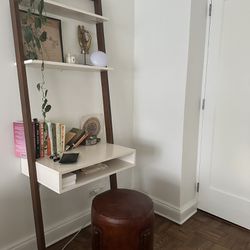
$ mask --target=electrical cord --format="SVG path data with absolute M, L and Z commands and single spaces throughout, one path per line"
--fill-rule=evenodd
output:
M 79 230 L 79 231 L 75 233 L 75 234 L 64 246 L 61 250 L 65 250 L 68 245 L 74 240 L 81 231 L 82 229 Z

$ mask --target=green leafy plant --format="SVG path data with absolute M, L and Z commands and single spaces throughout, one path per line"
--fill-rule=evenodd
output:
M 42 107 L 41 105 L 42 111 L 42 115 L 44 119 L 45 120 L 46 120 L 46 116 L 49 111 L 50 111 L 52 107 L 51 106 L 48 102 L 48 97 L 47 99 L 48 94 L 48 90 L 45 86 L 45 82 L 44 67 L 44 62 L 42 62 L 41 70 L 42 74 L 42 82 L 38 83 L 37 86 L 38 91 L 41 93 L 42 97 Z
M 38 59 L 38 52 L 41 56 L 42 60 L 41 71 L 42 81 L 37 84 L 37 88 L 41 95 L 42 102 L 41 109 L 44 120 L 46 120 L 47 113 L 51 110 L 51 106 L 48 101 L 48 90 L 45 83 L 45 72 L 43 52 L 43 43 L 47 41 L 47 32 L 43 30 L 44 24 L 45 26 L 47 21 L 46 19 L 46 15 L 44 15 L 45 10 L 44 7 L 44 0 L 30 0 L 28 8 L 22 21 L 23 32 L 23 36 L 26 47 L 25 51 L 25 55 L 27 59 L 34 59 L 32 60 Z M 19 0 L 20 4 L 23 0 Z

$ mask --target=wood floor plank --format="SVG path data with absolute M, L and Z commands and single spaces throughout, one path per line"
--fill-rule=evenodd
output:
M 250 231 L 242 228 L 216 217 L 199 210 L 196 214 L 181 226 L 162 217 L 156 215 L 155 222 L 154 245 L 154 250 L 250 250 Z M 65 250 L 91 250 L 91 228 L 89 227 L 82 230 L 78 236 L 74 240 Z M 63 247 L 72 237 L 72 235 L 48 248 L 48 250 L 61 250 Z

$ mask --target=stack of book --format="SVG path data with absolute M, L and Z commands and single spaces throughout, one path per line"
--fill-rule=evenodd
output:
M 92 136 L 90 132 L 87 132 L 83 129 L 73 128 L 66 133 L 66 128 L 64 124 L 59 123 L 38 121 L 37 119 L 33 119 L 33 130 L 34 144 L 35 154 L 37 159 L 46 156 L 57 156 L 69 150 L 77 147 L 81 145 L 91 145 L 93 144 L 86 143 Z M 24 130 L 24 126 L 23 122 L 13 122 L 14 137 L 15 151 L 15 155 L 20 158 L 26 158 L 26 148 Z
M 36 158 L 41 158 L 46 155 L 48 156 L 60 154 L 65 151 L 65 142 L 66 128 L 64 124 L 49 122 L 38 121 L 37 119 L 33 119 L 33 130 L 34 146 Z M 20 158 L 27 158 L 26 149 L 25 139 L 24 132 L 24 126 L 23 122 L 13 122 L 14 137 L 15 151 L 15 155 Z
M 47 130 L 47 154 L 48 156 L 52 155 L 56 155 L 61 154 L 65 151 L 65 138 L 66 132 L 65 130 L 66 128 L 64 124 L 48 122 L 46 122 Z
M 62 182 L 62 188 L 65 188 L 72 185 L 76 184 L 76 174 L 72 173 L 68 173 L 68 174 L 63 175 Z

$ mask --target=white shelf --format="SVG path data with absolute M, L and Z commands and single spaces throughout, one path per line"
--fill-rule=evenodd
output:
M 77 176 L 76 184 L 69 186 L 65 187 L 62 187 L 62 193 L 69 191 L 82 186 L 88 184 L 92 182 L 111 175 L 126 170 L 135 166 L 134 162 L 133 164 L 128 162 L 117 159 L 115 159 L 104 163 L 109 166 L 107 168 L 94 173 L 86 175 L 83 173 L 78 173 Z
M 99 144 L 92 146 L 82 146 L 69 152 L 75 152 L 79 153 L 79 157 L 77 163 L 64 165 L 53 161 L 47 157 L 37 160 L 36 165 L 38 182 L 43 185 L 59 194 L 66 192 L 102 178 L 106 177 L 112 174 L 131 168 L 135 166 L 135 150 L 130 148 L 120 146 L 112 144 L 108 144 Z M 76 184 L 69 186 L 65 188 L 62 187 L 62 181 L 63 175 L 79 170 L 90 167 L 103 162 L 108 165 L 108 168 L 102 169 L 97 172 L 91 173 L 86 175 L 81 172 L 77 173 L 77 177 Z M 28 164 L 26 159 L 21 159 L 21 171 L 23 175 L 29 176 L 28 168 Z
M 73 19 L 80 21 L 94 23 L 101 23 L 109 20 L 108 19 L 108 18 L 98 15 L 82 10 L 76 8 L 60 3 L 56 2 L 52 0 L 46 0 L 44 1 L 45 5 L 45 8 L 46 12 L 64 17 L 70 18 Z M 24 8 L 29 2 L 30 1 L 25 1 L 27 2 L 24 2 Z
M 113 68 L 107 67 L 101 67 L 86 65 L 76 64 L 72 64 L 57 62 L 48 61 L 44 61 L 45 68 L 52 69 L 64 70 L 83 71 L 98 71 L 96 72 L 104 71 L 108 71 L 113 70 Z M 40 60 L 27 60 L 23 63 L 29 67 L 41 68 L 42 61 Z

